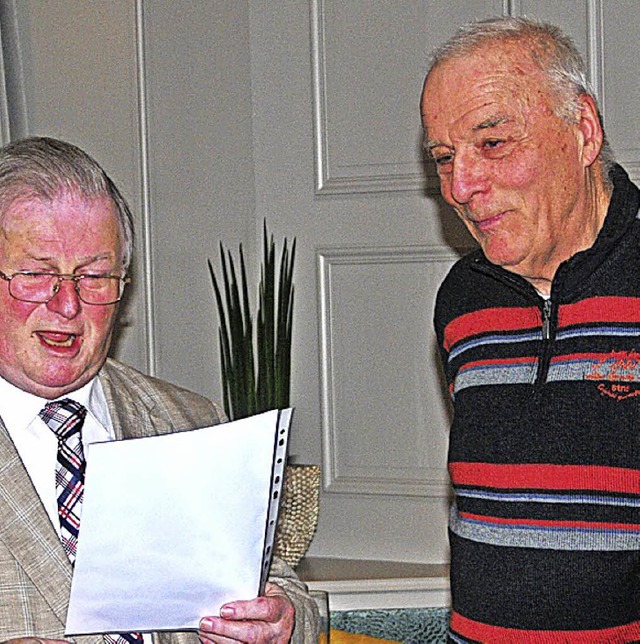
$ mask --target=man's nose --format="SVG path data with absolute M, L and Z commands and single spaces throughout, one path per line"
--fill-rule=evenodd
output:
M 81 302 L 76 287 L 76 283 L 72 280 L 60 280 L 58 284 L 57 289 L 52 298 L 47 303 L 47 307 L 51 310 L 66 318 L 70 319 L 76 316 L 81 309 Z
M 487 179 L 484 165 L 481 159 L 476 158 L 472 151 L 463 153 L 456 153 L 453 163 L 453 168 L 451 178 L 451 196 L 458 204 L 463 205 L 468 204 L 476 193 L 485 191 L 487 187 Z

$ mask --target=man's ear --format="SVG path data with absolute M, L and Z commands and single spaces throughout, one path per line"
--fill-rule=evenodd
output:
M 579 115 L 579 120 L 578 125 L 580 140 L 582 147 L 581 157 L 585 168 L 590 166 L 594 163 L 598 156 L 602 147 L 604 139 L 604 134 L 598 109 L 593 97 L 587 94 L 583 94 L 578 97 Z

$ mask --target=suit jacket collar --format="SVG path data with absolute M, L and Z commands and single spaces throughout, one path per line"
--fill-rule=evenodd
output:
M 146 393 L 141 383 L 137 383 L 133 380 L 128 380 L 126 387 L 119 386 L 109 361 L 103 367 L 99 374 L 100 382 L 102 386 L 109 411 L 116 440 L 169 433 L 172 431 L 172 426 L 164 415 L 158 415 L 156 411 L 157 404 L 155 400 Z

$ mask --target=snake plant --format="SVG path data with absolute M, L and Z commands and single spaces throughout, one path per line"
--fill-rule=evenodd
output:
M 216 275 L 212 262 L 208 261 L 219 318 L 219 339 L 224 410 L 231 421 L 268 410 L 288 407 L 290 394 L 292 326 L 294 297 L 293 273 L 295 258 L 296 238 L 289 247 L 288 240 L 284 239 L 278 270 L 276 272 L 276 248 L 273 235 L 269 236 L 265 221 L 263 227 L 263 253 L 257 297 L 257 314 L 252 313 L 244 254 L 242 244 L 238 247 L 239 267 L 238 272 L 231 252 L 220 243 L 220 259 L 221 281 Z

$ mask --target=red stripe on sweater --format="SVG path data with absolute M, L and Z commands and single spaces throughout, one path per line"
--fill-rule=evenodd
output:
M 563 327 L 578 324 L 602 322 L 610 322 L 625 323 L 640 322 L 640 299 L 632 297 L 601 297 L 588 299 L 572 304 L 560 306 L 559 317 L 559 325 Z
M 556 490 L 588 490 L 640 494 L 640 470 L 600 466 L 529 464 L 520 465 L 504 464 L 492 464 L 468 462 L 453 462 L 448 466 L 453 485 L 459 485 L 505 489 L 524 489 L 533 490 L 537 489 Z
M 541 311 L 536 307 L 497 307 L 484 309 L 457 317 L 446 326 L 444 334 L 444 346 L 447 351 L 457 342 L 466 337 L 481 334 L 486 332 L 524 330 L 539 327 L 541 323 Z
M 488 359 L 465 363 L 460 370 L 461 371 L 465 369 L 489 366 L 506 366 L 520 364 L 531 364 L 537 361 L 537 357 L 521 356 L 522 357 Z
M 621 368 L 629 370 L 637 367 L 640 358 L 640 354 L 636 351 L 614 351 L 606 353 L 587 352 L 562 354 L 551 358 L 552 363 L 570 362 L 609 363 L 617 363 L 621 364 Z
M 467 618 L 454 611 L 451 617 L 451 628 L 460 635 L 466 638 L 483 642 L 499 642 L 503 644 L 521 644 L 525 643 L 538 644 L 556 644 L 560 642 L 567 644 L 619 644 L 637 641 L 640 636 L 640 621 L 616 627 L 594 630 L 528 630 L 493 626 Z
M 599 522 L 557 520 L 540 520 L 496 517 L 492 517 L 464 512 L 460 512 L 459 516 L 464 519 L 472 520 L 487 523 L 506 525 L 557 528 L 585 529 L 600 530 L 631 531 L 640 531 L 640 524 L 615 523 Z

